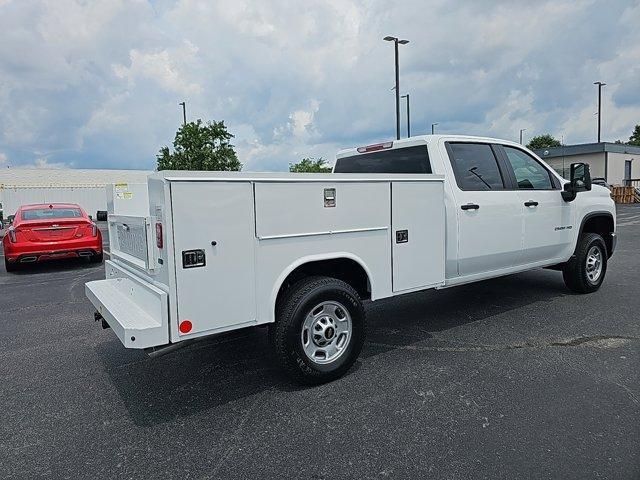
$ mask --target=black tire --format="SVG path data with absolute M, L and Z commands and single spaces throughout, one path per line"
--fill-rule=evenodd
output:
M 578 240 L 577 246 L 573 258 L 563 267 L 563 278 L 566 286 L 572 291 L 576 293 L 591 293 L 597 291 L 600 287 L 604 279 L 607 268 L 607 252 L 605 243 L 603 239 L 600 235 L 593 233 L 584 233 Z M 588 273 L 587 264 L 589 253 L 594 251 L 594 248 L 598 250 L 601 263 L 601 270 L 598 278 L 591 278 Z
M 5 256 L 5 268 L 7 272 L 13 272 L 17 270 L 19 265 L 18 264 L 17 262 L 9 262 Z
M 90 261 L 93 263 L 102 263 L 103 261 L 103 252 L 99 253 L 101 254 L 98 254 L 91 256 Z
M 309 385 L 321 384 L 337 379 L 346 373 L 357 359 L 363 346 L 366 332 L 365 312 L 359 295 L 349 284 L 337 279 L 319 276 L 314 276 L 301 280 L 288 289 L 279 302 L 276 311 L 276 322 L 269 327 L 269 339 L 278 362 L 289 376 L 298 383 Z M 304 320 L 321 302 L 335 302 L 346 309 L 351 321 L 351 333 L 343 350 L 335 360 L 328 363 L 316 363 L 305 353 L 302 342 Z M 332 341 L 338 342 L 338 335 Z

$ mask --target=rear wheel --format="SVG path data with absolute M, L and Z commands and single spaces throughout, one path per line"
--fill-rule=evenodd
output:
M 5 268 L 7 272 L 13 272 L 17 270 L 18 268 L 18 262 L 9 262 L 7 258 L 5 256 Z
M 93 263 L 102 263 L 103 261 L 103 252 L 100 253 L 92 256 L 91 255 L 90 261 Z
M 563 276 L 565 284 L 571 291 L 578 293 L 589 293 L 597 291 L 600 287 L 605 277 L 607 266 L 607 256 L 605 243 L 603 239 L 600 235 L 593 233 L 586 233 L 579 238 L 574 257 L 567 263 L 563 269 Z
M 270 326 L 269 336 L 278 361 L 290 377 L 298 383 L 309 384 L 318 384 L 328 382 L 338 378 L 348 371 L 359 355 L 364 341 L 365 333 L 365 313 L 358 293 L 348 284 L 340 280 L 327 277 L 310 277 L 295 284 L 285 293 L 278 306 L 276 313 L 276 323 Z

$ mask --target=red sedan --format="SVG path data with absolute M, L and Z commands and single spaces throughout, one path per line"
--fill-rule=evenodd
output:
M 102 235 L 97 226 L 79 205 L 55 203 L 55 204 L 30 205 L 22 206 L 18 210 L 12 224 L 6 232 L 3 238 L 3 243 L 6 271 L 14 271 L 19 264 L 36 262 L 53 259 L 85 257 L 94 262 L 103 262 Z

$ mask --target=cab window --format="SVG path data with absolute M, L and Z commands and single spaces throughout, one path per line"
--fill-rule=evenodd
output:
M 513 169 L 518 187 L 520 189 L 527 189 L 542 190 L 554 188 L 549 171 L 531 156 L 519 149 L 507 146 L 503 146 L 507 158 Z
M 492 148 L 489 144 L 473 143 L 452 143 L 447 143 L 448 151 L 453 168 L 455 177 L 459 188 L 466 191 L 479 191 L 504 190 L 504 182 L 497 161 Z
M 334 173 L 388 173 L 417 174 L 427 174 L 432 173 L 432 171 L 427 149 L 425 145 L 420 145 L 355 155 L 337 159 L 336 164 L 334 169 Z

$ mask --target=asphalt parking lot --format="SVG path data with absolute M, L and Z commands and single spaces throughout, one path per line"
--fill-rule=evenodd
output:
M 114 334 L 93 321 L 93 307 L 84 295 L 84 282 L 103 277 L 103 267 L 81 262 L 56 262 L 9 274 L 0 266 L 0 366 L 1 390 L 0 467 L 3 478 L 445 478 L 575 478 L 638 479 L 640 468 L 640 206 L 619 207 L 618 247 L 601 290 L 585 297 L 568 293 L 559 272 L 540 270 L 437 292 L 424 292 L 367 305 L 370 331 L 362 356 L 347 376 L 329 385 L 304 389 L 290 384 L 277 370 L 268 351 L 265 328 L 250 329 L 204 341 L 157 359 L 150 359 L 142 352 L 124 349 Z

